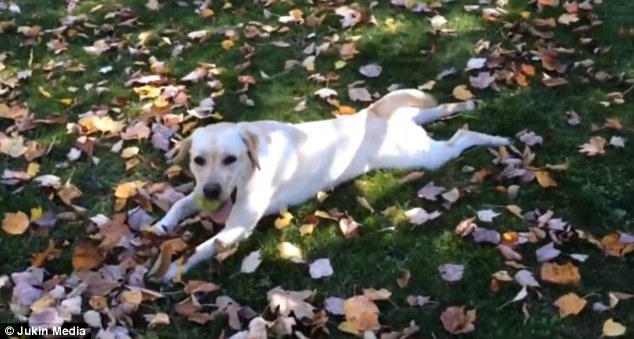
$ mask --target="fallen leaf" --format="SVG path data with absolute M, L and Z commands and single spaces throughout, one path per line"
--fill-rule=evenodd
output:
M 396 280 L 399 287 L 400 288 L 405 288 L 408 286 L 411 275 L 410 271 L 406 269 L 404 269 L 403 271 L 402 269 Z
M 587 156 L 595 156 L 600 155 L 605 153 L 605 149 L 606 141 L 603 137 L 597 136 L 593 136 L 588 142 L 581 145 L 579 152 L 583 153 Z
M 634 252 L 634 243 L 628 243 L 621 241 L 622 234 L 618 233 L 613 233 L 605 236 L 601 239 L 600 243 L 600 247 L 606 255 L 611 256 L 618 257 L 622 257 L 630 253 Z
M 469 90 L 466 85 L 459 85 L 454 88 L 452 93 L 456 99 L 462 100 L 464 101 L 469 100 L 474 98 L 474 95 Z
M 380 76 L 381 72 L 382 72 L 382 68 L 380 65 L 376 64 L 367 64 L 369 65 L 360 66 L 359 71 L 364 76 L 372 78 Z
M 105 253 L 96 246 L 94 244 L 91 240 L 87 239 L 83 239 L 78 242 L 75 246 L 73 252 L 72 261 L 72 265 L 75 270 L 91 270 L 98 267 L 102 264 L 105 259 Z
M 277 311 L 281 316 L 290 316 L 291 311 L 297 319 L 307 318 L 312 319 L 315 308 L 305 300 L 313 296 L 313 291 L 286 291 L 279 287 L 277 287 L 267 292 L 267 298 L 269 302 L 269 305 L 273 311 Z
M 309 267 L 309 271 L 310 275 L 313 279 L 318 279 L 323 277 L 327 277 L 331 276 L 334 272 L 330 263 L 330 259 L 326 258 L 321 258 L 323 259 L 318 259 L 311 263 Z
M 302 253 L 300 249 L 296 246 L 288 242 L 283 242 L 279 244 L 278 243 L 277 248 L 278 252 L 281 258 L 286 259 L 297 259 L 301 260 L 302 258 Z
M 14 235 L 20 235 L 26 232 L 30 223 L 29 217 L 25 213 L 21 212 L 14 213 L 5 213 L 2 223 L 2 228 L 7 234 Z
M 480 221 L 487 222 L 492 222 L 494 218 L 500 215 L 500 213 L 495 212 L 490 209 L 486 209 L 488 210 L 481 210 L 477 211 L 477 216 Z
M 370 300 L 366 295 L 359 295 L 346 299 L 343 306 L 346 319 L 347 320 L 339 325 L 339 329 L 345 332 L 357 335 L 366 331 L 373 331 L 378 330 L 381 326 L 378 319 L 379 310 L 375 303 Z
M 418 197 L 421 198 L 433 201 L 437 200 L 436 196 L 446 191 L 446 188 L 440 186 L 436 186 L 432 180 L 417 192 Z
M 603 336 L 610 337 L 615 337 L 624 335 L 626 332 L 626 327 L 619 323 L 614 321 L 611 317 L 604 322 L 602 329 Z
M 542 170 L 540 171 L 535 171 L 534 173 L 537 180 L 537 181 L 541 187 L 545 188 L 552 187 L 557 187 L 557 182 L 551 177 L 549 172 L 547 171 Z
M 425 223 L 430 220 L 435 219 L 442 214 L 438 210 L 431 213 L 429 213 L 420 207 L 416 207 L 406 211 L 404 213 L 411 223 L 415 225 L 420 225 Z
M 241 266 L 241 272 L 244 273 L 251 273 L 255 272 L 255 271 L 261 263 L 262 260 L 261 255 L 261 250 L 257 250 L 252 252 L 247 256 L 243 259 Z
M 577 315 L 583 310 L 587 303 L 585 299 L 580 298 L 579 296 L 574 293 L 569 293 L 558 298 L 553 304 L 559 308 L 560 319 L 570 315 Z
M 464 266 L 462 265 L 453 264 L 447 263 L 449 264 L 443 264 L 437 267 L 440 275 L 443 280 L 450 282 L 454 282 L 459 281 L 462 279 L 464 272 Z
M 285 210 L 280 212 L 280 216 L 275 220 L 274 225 L 276 229 L 280 230 L 285 228 L 289 226 L 294 217 L 292 214 Z
M 445 330 L 452 334 L 468 333 L 475 330 L 474 322 L 476 319 L 476 311 L 475 309 L 464 312 L 465 307 L 463 306 L 459 307 L 455 306 L 451 306 L 443 311 L 440 317 L 442 323 Z
M 567 264 L 561 265 L 554 263 L 544 263 L 541 268 L 541 279 L 552 283 L 564 285 L 573 285 L 579 283 L 581 277 L 578 268 L 569 261 Z
M 550 243 L 539 248 L 536 252 L 537 261 L 539 262 L 543 262 L 551 260 L 557 257 L 561 254 L 561 251 L 555 248 L 554 247 L 554 242 L 550 242 Z

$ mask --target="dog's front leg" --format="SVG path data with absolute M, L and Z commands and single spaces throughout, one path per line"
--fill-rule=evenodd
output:
M 185 273 L 203 261 L 210 259 L 217 253 L 216 246 L 231 247 L 236 245 L 241 241 L 249 237 L 256 226 L 258 221 L 265 213 L 269 199 L 264 197 L 256 199 L 238 199 L 235 204 L 224 229 L 215 236 L 205 241 L 196 247 L 195 252 L 188 258 L 184 261 L 180 267 L 178 261 L 173 262 L 167 272 L 163 277 L 163 281 L 167 283 L 171 282 L 178 272 Z
M 159 235 L 165 235 L 169 233 L 184 219 L 192 215 L 198 211 L 193 194 L 193 192 L 178 201 L 172 206 L 163 218 L 152 227 L 155 233 Z

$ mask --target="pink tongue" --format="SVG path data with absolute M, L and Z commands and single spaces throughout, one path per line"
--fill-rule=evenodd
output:
M 210 214 L 210 217 L 214 223 L 219 224 L 225 224 L 225 223 L 228 218 L 232 208 L 233 204 L 234 203 L 230 200 L 232 199 L 227 199 L 218 210 Z

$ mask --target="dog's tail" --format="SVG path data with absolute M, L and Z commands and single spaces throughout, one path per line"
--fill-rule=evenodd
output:
M 369 112 L 383 118 L 390 118 L 393 113 L 399 108 L 406 107 L 416 107 L 420 109 L 425 109 L 437 106 L 437 103 L 434 97 L 426 93 L 416 89 L 399 89 L 401 90 L 396 90 L 387 94 L 377 101 L 369 106 L 367 110 Z

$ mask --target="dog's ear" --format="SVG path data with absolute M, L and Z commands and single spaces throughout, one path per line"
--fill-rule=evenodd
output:
M 169 164 L 174 164 L 180 162 L 186 156 L 189 151 L 191 147 L 192 141 L 192 136 L 190 135 L 179 143 L 177 147 L 178 147 L 177 155 L 168 161 Z
M 250 160 L 254 168 L 260 170 L 260 167 L 258 157 L 259 153 L 260 139 L 257 133 L 251 130 L 244 124 L 239 124 L 238 127 L 240 135 L 243 141 L 247 147 L 247 153 Z

